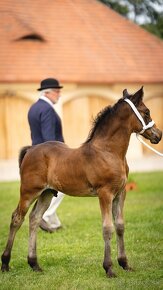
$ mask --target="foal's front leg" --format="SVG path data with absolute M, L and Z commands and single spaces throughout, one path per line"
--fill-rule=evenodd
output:
M 112 214 L 112 195 L 108 196 L 108 192 L 105 191 L 107 190 L 100 190 L 99 199 L 102 217 L 103 227 L 103 237 L 105 245 L 104 254 L 103 268 L 105 269 L 106 273 L 109 278 L 116 277 L 115 273 L 112 270 L 111 250 L 111 248 L 110 244 L 113 231 Z
M 117 240 L 118 259 L 118 262 L 121 267 L 125 270 L 129 270 L 127 271 L 133 270 L 131 269 L 133 268 L 129 267 L 127 258 L 125 250 L 124 239 L 124 226 L 123 213 L 123 209 L 126 192 L 124 190 L 122 193 L 117 196 L 116 197 L 113 202 L 113 214 L 115 225 Z

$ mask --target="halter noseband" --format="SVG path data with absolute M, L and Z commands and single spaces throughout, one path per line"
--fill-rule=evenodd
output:
M 135 106 L 129 99 L 125 98 L 124 101 L 128 103 L 138 118 L 142 124 L 143 128 L 139 133 L 139 134 L 143 134 L 145 130 L 149 129 L 149 128 L 153 127 L 153 126 L 155 123 L 153 120 L 151 121 L 146 125 L 141 115 Z

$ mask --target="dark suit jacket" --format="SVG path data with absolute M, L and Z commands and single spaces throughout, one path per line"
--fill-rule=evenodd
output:
M 62 133 L 62 129 L 61 120 L 57 113 L 56 112 L 52 107 L 52 106 L 45 101 L 41 99 L 40 99 L 35 103 L 33 104 L 29 110 L 28 115 L 28 120 L 30 127 L 31 133 L 32 145 L 34 145 L 42 143 L 48 141 L 57 141 L 64 142 L 64 139 Z

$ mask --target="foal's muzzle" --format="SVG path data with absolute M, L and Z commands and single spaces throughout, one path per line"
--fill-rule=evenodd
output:
M 145 138 L 149 140 L 151 140 L 149 141 L 153 144 L 158 144 L 160 141 L 162 137 L 162 131 L 160 130 L 154 125 L 153 127 L 147 130 L 142 134 L 141 135 Z
M 149 138 L 150 142 L 153 144 L 158 144 L 162 138 L 162 131 L 160 131 L 160 130 L 155 128 L 151 128 L 152 133 L 150 137 Z

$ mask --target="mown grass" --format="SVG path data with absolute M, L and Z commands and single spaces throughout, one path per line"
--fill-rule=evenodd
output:
M 126 248 L 130 265 L 136 270 L 133 272 L 124 272 L 118 265 L 116 259 L 116 242 L 114 233 L 112 241 L 112 258 L 114 265 L 114 270 L 118 277 L 114 279 L 108 279 L 102 267 L 103 257 L 103 243 L 101 225 L 101 216 L 97 198 L 76 198 L 66 196 L 58 210 L 58 214 L 65 228 L 53 234 L 49 234 L 39 230 L 38 235 L 38 259 L 45 272 L 41 273 L 34 273 L 27 264 L 26 259 L 28 248 L 28 216 L 22 227 L 17 234 L 12 252 L 11 269 L 9 273 L 0 273 L 0 290 L 6 290 L 10 289 L 15 290 L 45 290 L 58 289 L 64 290 L 77 289 L 81 290 L 94 289 L 140 289 L 163 289 L 163 172 L 155 172 L 153 173 L 140 173 L 130 175 L 130 178 L 136 182 L 138 188 L 133 191 L 128 192 L 125 205 L 125 213 L 126 229 L 125 236 Z M 7 239 L 11 215 L 17 204 L 19 193 L 19 182 L 0 183 L 0 253 L 2 253 Z

